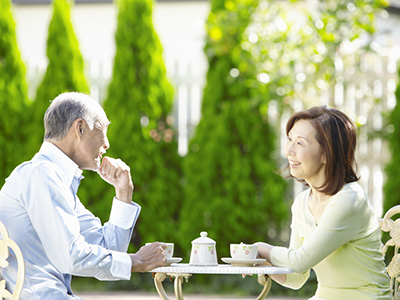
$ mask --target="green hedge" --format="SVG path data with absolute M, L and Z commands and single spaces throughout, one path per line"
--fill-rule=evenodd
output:
M 114 61 L 112 80 L 108 89 L 108 95 L 104 103 L 105 110 L 111 122 L 108 132 L 110 144 L 109 156 L 121 157 L 130 167 L 135 187 L 134 200 L 143 207 L 135 232 L 133 243 L 137 248 L 146 242 L 161 241 L 174 241 L 175 237 L 174 229 L 177 225 L 177 215 L 182 199 L 181 176 L 181 159 L 178 154 L 175 132 L 170 115 L 173 101 L 173 89 L 167 77 L 162 54 L 163 49 L 152 23 L 152 0 L 123 0 L 119 2 L 118 24 L 116 34 L 116 53 Z M 109 208 L 102 211 L 102 207 L 107 207 L 114 190 L 100 182 L 98 178 L 92 178 L 97 181 L 95 189 L 86 190 L 85 198 L 89 199 L 90 207 L 97 211 L 102 218 L 108 217 Z
M 397 104 L 391 113 L 388 126 L 391 128 L 390 133 L 388 137 L 389 146 L 391 155 L 390 160 L 386 166 L 385 171 L 387 178 L 387 180 L 384 186 L 384 213 L 392 207 L 400 204 L 400 195 L 399 191 L 400 181 L 400 168 L 398 167 L 400 163 L 400 156 L 397 154 L 400 153 L 400 84 L 399 82 L 395 93 L 396 95 Z M 400 67 L 398 71 L 399 79 L 400 77 Z
M 77 39 L 71 22 L 70 11 L 71 4 L 69 0 L 53 0 L 53 14 L 49 26 L 47 45 L 47 49 L 48 65 L 43 78 L 36 91 L 36 98 L 32 106 L 32 131 L 31 141 L 33 149 L 38 150 L 43 140 L 44 135 L 43 120 L 44 114 L 50 103 L 56 96 L 64 92 L 74 91 L 79 92 L 88 93 L 89 89 L 84 74 L 84 65 L 82 56 L 79 49 L 79 44 Z
M 252 86 L 255 75 L 249 65 L 240 64 L 247 54 L 241 47 L 244 33 L 258 4 L 258 0 L 250 1 L 228 1 L 214 0 L 207 24 L 207 41 L 205 49 L 208 58 L 209 66 L 202 104 L 202 118 L 190 143 L 188 156 L 184 158 L 185 188 L 185 198 L 180 214 L 179 233 L 177 239 L 184 250 L 185 257 L 189 256 L 192 239 L 198 238 L 201 231 L 208 231 L 209 237 L 217 241 L 217 252 L 219 257 L 229 256 L 229 243 L 264 241 L 269 240 L 268 231 L 272 226 L 280 225 L 287 215 L 288 208 L 284 201 L 285 182 L 274 172 L 277 167 L 275 154 L 276 144 L 275 135 L 268 122 L 268 116 L 260 112 L 260 103 L 254 101 L 259 95 L 258 86 Z M 238 75 L 232 75 L 232 69 L 237 69 Z
M 21 59 L 21 55 L 17 43 L 15 31 L 15 24 L 11 10 L 11 0 L 0 0 L 0 189 L 3 184 L 5 179 L 15 167 L 23 161 L 30 158 L 26 140 L 28 134 L 27 129 L 30 121 L 26 114 L 29 108 L 28 93 L 25 77 L 25 66 Z

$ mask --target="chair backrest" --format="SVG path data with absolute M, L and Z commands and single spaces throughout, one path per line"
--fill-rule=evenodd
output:
M 0 278 L 0 299 L 7 298 L 13 300 L 19 299 L 23 286 L 24 279 L 25 275 L 25 267 L 23 257 L 20 249 L 16 243 L 11 239 L 10 239 L 6 228 L 0 220 L 0 270 L 7 267 L 9 264 L 7 260 L 9 256 L 9 248 L 12 249 L 17 259 L 18 269 L 15 288 L 13 292 L 10 292 L 7 288 L 5 280 Z
M 386 256 L 387 251 L 389 247 L 393 247 L 393 256 L 391 260 L 386 269 L 389 276 L 390 276 L 393 293 L 393 299 L 397 300 L 400 299 L 399 283 L 400 281 L 400 255 L 399 251 L 400 245 L 400 218 L 396 219 L 397 218 L 392 219 L 396 214 L 400 214 L 400 205 L 397 205 L 388 210 L 385 215 L 383 219 L 380 220 L 380 226 L 382 231 L 389 233 L 390 239 L 383 245 L 382 253 Z

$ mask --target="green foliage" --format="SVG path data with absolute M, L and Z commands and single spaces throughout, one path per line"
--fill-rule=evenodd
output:
M 0 187 L 2 186 L 5 179 L 16 165 L 27 159 L 26 139 L 27 135 L 26 128 L 29 120 L 25 115 L 29 106 L 27 88 L 25 77 L 25 67 L 21 59 L 21 55 L 17 45 L 15 30 L 15 24 L 12 16 L 10 0 L 0 0 L 0 110 L 1 114 L 0 121 Z
M 251 65 L 241 63 L 245 60 L 251 60 L 247 52 L 242 50 L 243 33 L 247 27 L 258 4 L 258 0 L 247 1 L 213 1 L 207 24 L 208 35 L 205 50 L 210 65 L 202 105 L 202 118 L 189 145 L 189 152 L 184 162 L 184 171 L 186 176 L 185 199 L 180 214 L 179 243 L 188 255 L 190 248 L 190 241 L 199 236 L 200 231 L 207 231 L 210 237 L 217 241 L 217 252 L 220 257 L 229 255 L 229 244 L 233 242 L 254 242 L 258 240 L 267 240 L 269 225 L 278 226 L 287 215 L 287 207 L 283 199 L 285 185 L 281 178 L 273 172 L 276 168 L 275 135 L 268 122 L 268 116 L 260 111 L 260 101 L 255 101 L 259 96 L 258 85 L 254 86 L 254 71 Z
M 336 83 L 342 83 L 345 79 L 343 75 L 344 70 L 360 70 L 361 57 L 365 52 L 369 51 L 370 39 L 374 32 L 375 24 L 375 14 L 386 3 L 382 0 L 360 1 L 344 1 L 331 0 L 315 2 L 316 6 L 310 6 L 304 1 L 294 1 L 290 3 L 279 1 L 261 1 L 251 24 L 246 30 L 242 48 L 251 53 L 252 61 L 255 66 L 258 81 L 263 85 L 268 95 L 267 99 L 272 99 L 287 107 L 293 105 L 294 100 L 299 100 L 307 107 L 324 103 L 334 106 L 334 91 Z
M 272 171 L 278 166 L 279 157 L 276 151 L 277 142 L 275 136 L 280 129 L 273 124 L 280 121 L 278 113 L 299 102 L 306 106 L 320 104 L 322 99 L 334 107 L 334 89 L 337 82 L 343 82 L 342 70 L 348 67 L 359 68 L 361 54 L 368 50 L 368 37 L 374 33 L 374 14 L 385 3 L 381 0 L 361 1 L 319 1 L 315 7 L 309 7 L 305 1 L 259 1 L 212 1 L 212 9 L 207 24 L 208 39 L 205 49 L 210 65 L 203 99 L 202 119 L 190 144 L 189 154 L 185 160 L 186 187 L 184 204 L 181 214 L 181 243 L 183 247 L 202 230 L 208 230 L 209 234 L 222 244 L 223 255 L 227 254 L 227 245 L 232 241 L 267 239 L 266 229 L 279 224 L 286 217 L 283 184 Z M 197 220 L 189 225 L 185 220 Z M 235 173 L 241 171 L 240 177 Z
M 53 14 L 49 26 L 49 30 L 47 42 L 47 49 L 48 65 L 43 79 L 38 87 L 36 95 L 36 99 L 33 105 L 32 144 L 38 148 L 44 136 L 43 121 L 44 114 L 50 103 L 60 93 L 72 91 L 88 93 L 89 89 L 84 74 L 84 63 L 79 49 L 79 45 L 71 23 L 70 12 L 70 4 L 69 0 L 53 0 Z
M 400 183 L 400 168 L 398 167 L 400 162 L 400 156 L 396 154 L 400 153 L 400 84 L 399 82 L 396 91 L 396 97 L 397 103 L 391 114 L 389 119 L 389 123 L 388 127 L 392 128 L 392 132 L 388 136 L 389 147 L 392 155 L 390 160 L 386 166 L 385 171 L 387 178 L 387 180 L 384 186 L 384 213 L 392 207 L 400 204 L 400 196 L 398 190 Z M 400 77 L 400 67 L 398 71 L 399 79 Z
M 136 246 L 146 242 L 161 241 L 173 241 L 175 237 L 176 217 L 182 198 L 180 157 L 178 156 L 175 135 L 170 115 L 173 99 L 173 89 L 166 76 L 166 69 L 163 61 L 161 44 L 152 24 L 152 0 L 123 0 L 119 2 L 118 26 L 116 33 L 116 53 L 112 80 L 109 86 L 107 98 L 104 103 L 105 110 L 111 122 L 108 132 L 111 147 L 109 152 L 111 156 L 121 157 L 130 167 L 135 187 L 134 200 L 143 207 L 137 227 Z M 113 191 L 98 181 L 95 189 L 87 190 L 85 196 L 93 209 L 98 211 L 106 204 L 98 199 L 109 201 Z M 108 215 L 99 214 L 102 218 Z M 105 197 L 103 193 L 109 196 Z
M 333 103 L 333 90 L 336 82 L 341 81 L 341 70 L 348 67 L 358 68 L 360 54 L 368 50 L 368 36 L 374 33 L 374 14 L 384 2 L 379 0 L 361 1 L 328 0 L 315 2 L 318 7 L 308 7 L 306 1 L 214 0 L 207 23 L 207 39 L 205 49 L 209 65 L 202 104 L 202 118 L 190 143 L 188 156 L 184 158 L 185 192 L 179 216 L 179 223 L 168 223 L 166 227 L 171 232 L 178 227 L 176 236 L 168 236 L 168 240 L 178 243 L 183 253 L 184 262 L 188 262 L 191 245 L 190 241 L 199 236 L 200 231 L 208 231 L 210 237 L 217 241 L 217 252 L 219 257 L 228 256 L 229 244 L 233 242 L 253 242 L 259 240 L 270 240 L 269 233 L 275 230 L 279 231 L 280 224 L 287 219 L 289 210 L 285 198 L 286 183 L 274 172 L 279 166 L 278 140 L 276 134 L 280 129 L 279 111 L 286 110 L 298 99 L 306 106 L 321 103 L 321 97 L 328 97 L 328 101 Z M 153 130 L 151 114 L 153 110 L 144 99 L 139 103 L 133 101 L 139 98 L 147 99 L 147 95 L 136 90 L 143 77 L 142 73 L 148 70 L 148 65 L 130 63 L 140 55 L 151 61 L 131 40 L 142 41 L 144 34 L 137 34 L 134 28 L 144 32 L 138 23 L 132 28 L 119 26 L 121 45 L 117 47 L 113 83 L 106 103 L 114 103 L 114 107 L 105 105 L 107 111 L 118 110 L 110 128 L 114 130 L 111 150 L 121 148 L 116 153 L 133 165 L 132 172 L 137 187 L 136 200 L 141 199 L 144 187 L 148 192 L 147 181 L 139 178 L 150 162 L 139 159 L 139 151 L 148 151 L 150 159 L 158 159 L 145 146 L 146 135 L 138 137 L 135 133 Z M 161 208 L 155 200 L 153 206 L 144 206 L 139 227 L 141 237 L 148 237 L 146 228 L 163 222 L 164 218 L 152 217 Z M 209 283 L 228 288 L 231 293 L 234 287 L 241 291 L 252 292 L 253 288 L 246 282 L 230 277 L 213 278 Z M 310 295 L 315 289 L 315 275 L 308 285 L 295 295 Z M 195 292 L 204 291 L 204 286 L 197 286 L 192 283 L 188 288 Z M 131 59 L 117 60 L 118 52 Z M 154 235 L 156 239 L 164 239 L 161 230 Z M 141 118 L 146 123 L 149 118 L 149 125 L 144 127 L 138 123 Z M 191 281 L 198 283 L 202 279 L 192 277 Z M 136 277 L 132 280 L 137 284 L 141 281 Z M 141 45 L 152 45 L 148 41 Z

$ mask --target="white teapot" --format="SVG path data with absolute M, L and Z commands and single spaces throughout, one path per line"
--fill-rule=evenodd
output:
M 192 241 L 192 247 L 190 259 L 189 265 L 209 266 L 214 266 L 218 265 L 217 261 L 216 246 L 216 242 L 213 240 L 207 237 L 207 232 L 201 232 L 200 237 Z

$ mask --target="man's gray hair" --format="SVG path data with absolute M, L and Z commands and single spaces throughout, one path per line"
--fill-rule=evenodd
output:
M 96 121 L 108 125 L 109 122 L 103 109 L 98 102 L 93 99 L 88 95 L 76 92 L 62 93 L 54 99 L 45 113 L 44 120 L 45 133 L 44 140 L 60 140 L 66 137 L 74 121 L 79 118 L 85 120 L 91 130 L 93 129 Z

